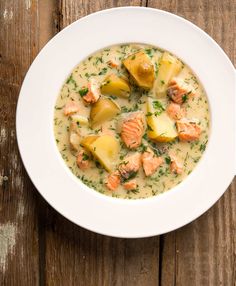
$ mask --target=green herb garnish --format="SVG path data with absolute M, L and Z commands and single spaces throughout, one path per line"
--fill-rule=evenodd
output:
M 184 104 L 188 99 L 188 95 L 193 91 L 190 91 L 186 93 L 182 96 L 182 100 Z
M 160 102 L 156 100 L 157 101 L 153 101 L 152 103 L 155 110 L 156 108 L 155 114 L 154 112 L 155 116 L 156 116 L 161 114 L 165 109 L 161 103 L 162 102 Z
M 206 148 L 206 146 L 208 142 L 208 139 L 206 142 L 201 144 L 199 150 L 202 152 L 204 152 Z
M 85 161 L 89 159 L 89 156 L 85 153 L 83 153 L 83 156 L 82 161 Z
M 82 97 L 86 95 L 88 92 L 88 88 L 84 88 L 80 90 L 79 91 L 80 96 L 82 96 Z
M 168 166 L 171 162 L 171 158 L 168 156 L 164 158 L 166 159 L 165 160 L 166 164 L 168 164 Z
M 106 74 L 107 70 L 107 68 L 105 66 L 98 74 L 98 75 L 102 75 Z

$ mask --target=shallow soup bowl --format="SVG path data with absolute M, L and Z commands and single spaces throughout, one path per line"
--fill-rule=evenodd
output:
M 48 203 L 69 220 L 82 227 L 99 233 L 116 237 L 132 238 L 145 237 L 162 234 L 178 228 L 194 220 L 212 206 L 222 195 L 232 180 L 235 173 L 235 107 L 236 79 L 234 67 L 226 55 L 213 39 L 196 26 L 180 17 L 160 10 L 134 7 L 123 7 L 94 13 L 75 22 L 56 35 L 42 50 L 36 58 L 28 71 L 21 89 L 17 109 L 17 135 L 20 152 L 26 169 L 35 186 Z M 208 98 L 210 109 L 210 135 L 206 150 L 202 158 L 192 173 L 182 182 L 171 190 L 159 195 L 146 199 L 128 200 L 109 197 L 99 193 L 88 187 L 73 175 L 62 159 L 56 145 L 53 129 L 54 106 L 62 84 L 76 65 L 94 52 L 108 46 L 122 43 L 139 43 L 150 44 L 169 51 L 177 56 L 191 68 L 205 89 Z

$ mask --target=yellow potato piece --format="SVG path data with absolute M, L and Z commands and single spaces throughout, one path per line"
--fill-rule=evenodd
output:
M 92 105 L 90 113 L 90 117 L 91 121 L 93 127 L 99 124 L 101 124 L 105 121 L 107 121 L 111 119 L 115 116 L 120 112 L 120 107 L 112 100 L 108 98 L 100 98 L 96 103 Z
M 148 89 L 152 88 L 154 81 L 155 78 L 154 67 L 150 59 L 147 54 L 143 51 L 140 51 L 136 53 L 131 55 L 124 60 L 123 63 L 126 68 L 134 79 L 138 86 L 142 87 L 143 88 Z
M 88 136 L 82 139 L 80 145 L 81 143 L 81 147 L 82 145 L 87 151 L 91 151 L 91 145 L 95 140 L 99 138 L 99 136 L 93 135 L 89 136 Z
M 106 77 L 100 88 L 102 94 L 107 95 L 114 95 L 120 97 L 128 98 L 130 94 L 130 87 L 128 82 L 124 79 L 114 74 L 111 74 Z
M 109 172 L 111 172 L 114 168 L 117 162 L 119 153 L 120 151 L 120 147 L 119 142 L 112 136 L 108 135 L 105 135 L 101 136 L 97 139 L 90 145 L 90 149 L 92 153 L 98 160 L 105 169 Z
M 180 71 L 182 66 L 181 62 L 175 57 L 171 55 L 167 52 L 164 52 L 160 60 L 159 64 L 159 68 L 157 78 L 155 82 L 154 90 L 155 90 L 157 96 L 161 97 L 166 95 L 166 91 L 169 83 L 172 77 L 176 76 Z
M 117 162 L 119 156 L 120 148 L 119 142 L 113 136 L 107 135 L 98 136 L 94 135 L 91 135 L 86 137 L 82 139 L 81 144 L 87 151 L 91 152 L 93 156 L 97 159 L 102 166 L 109 172 L 113 170 Z
M 161 142 L 168 142 L 174 140 L 178 135 L 178 134 L 175 127 L 175 123 L 168 115 L 165 111 L 163 111 L 158 115 L 159 114 L 155 114 L 157 110 L 154 108 L 153 103 L 156 101 L 148 97 L 147 105 L 147 109 L 148 113 L 150 113 L 153 115 L 147 116 L 148 131 L 147 132 L 148 137 L 156 141 Z

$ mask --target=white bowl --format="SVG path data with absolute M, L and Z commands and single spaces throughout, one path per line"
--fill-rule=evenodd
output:
M 123 7 L 94 13 L 75 22 L 59 33 L 43 48 L 29 69 L 22 86 L 17 108 L 17 135 L 20 152 L 26 169 L 35 186 L 44 198 L 59 212 L 68 219 L 85 228 L 99 233 L 117 237 L 145 237 L 162 234 L 178 228 L 190 222 L 199 216 L 212 206 L 224 192 L 232 180 L 235 173 L 235 110 L 236 80 L 234 67 L 224 52 L 207 34 L 191 23 L 175 15 L 155 9 L 132 7 Z M 115 199 L 101 194 L 89 188 L 76 178 L 67 167 L 60 155 L 55 142 L 53 130 L 53 116 L 55 102 L 63 82 L 75 66 L 90 54 L 100 49 L 114 44 L 131 42 L 145 43 L 154 45 L 170 51 L 175 54 L 191 67 L 205 88 L 209 100 L 211 116 L 211 132 L 207 148 L 202 159 L 194 170 L 182 183 L 166 193 L 146 199 L 138 200 Z

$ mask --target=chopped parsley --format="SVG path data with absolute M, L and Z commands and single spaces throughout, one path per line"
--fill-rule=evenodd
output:
M 129 108 L 126 106 L 121 106 L 121 112 L 124 113 L 132 112 L 137 111 L 139 107 L 137 103 L 136 103 L 130 108 Z
M 88 92 L 88 88 L 84 88 L 80 90 L 79 89 L 79 93 L 81 97 L 85 96 Z
M 102 63 L 103 63 L 103 61 L 102 57 L 97 57 L 96 60 L 95 64 L 97 65 L 99 62 Z
M 149 48 L 150 49 L 145 49 L 145 53 L 150 57 L 152 58 L 153 56 L 153 49 Z
M 164 158 L 166 159 L 165 160 L 166 164 L 168 164 L 168 166 L 171 162 L 171 158 L 168 156 Z
M 132 189 L 134 190 L 127 191 L 127 193 L 129 192 L 133 192 L 131 193 L 135 194 L 139 193 L 139 190 L 137 189 Z
M 139 152 L 144 153 L 146 151 L 147 151 L 148 146 L 143 144 L 143 143 L 139 146 L 138 150 Z
M 69 84 L 70 84 L 70 83 L 74 85 L 74 91 L 77 87 L 77 84 L 73 77 L 72 73 L 67 80 L 66 83 Z
M 91 76 L 96 76 L 96 73 L 91 73 L 90 75 L 87 71 L 85 74 L 85 77 L 89 79 Z
M 114 100 L 118 99 L 116 98 L 118 97 L 114 95 L 110 95 L 110 97 Z
M 63 109 L 64 106 L 61 107 L 55 106 L 55 110 L 59 110 Z
M 121 180 L 123 183 L 128 181 L 136 177 L 138 173 L 137 171 L 132 171 L 128 173 L 127 173 L 124 178 L 124 175 L 121 179 Z
M 89 158 L 89 156 L 85 153 L 83 153 L 83 156 L 82 161 L 87 161 Z
M 152 116 L 154 114 L 151 112 L 147 112 L 146 114 L 147 118 L 148 116 Z
M 152 102 L 154 109 L 156 109 L 155 116 L 160 115 L 165 109 L 161 103 L 162 102 L 160 102 L 156 100 Z
M 69 84 L 69 83 L 76 84 L 76 83 L 72 75 L 72 73 L 67 80 L 66 83 Z
M 155 64 L 155 73 L 156 77 L 157 77 L 159 70 L 159 65 L 156 61 Z
M 106 74 L 107 70 L 107 68 L 105 66 L 98 74 L 98 75 L 102 75 Z
M 208 142 L 208 139 L 207 141 L 201 144 L 199 150 L 202 152 L 204 152 L 206 148 L 206 146 Z
M 190 91 L 186 93 L 182 96 L 182 100 L 184 104 L 188 99 L 188 95 L 193 91 Z

